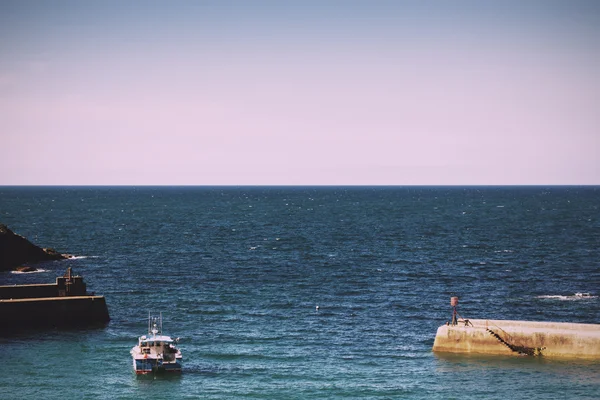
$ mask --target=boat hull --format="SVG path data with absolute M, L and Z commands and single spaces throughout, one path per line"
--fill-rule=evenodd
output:
M 182 369 L 182 360 L 177 360 L 174 362 L 165 362 L 161 360 L 146 358 L 148 359 L 133 359 L 133 367 L 136 374 L 163 373 L 181 373 Z

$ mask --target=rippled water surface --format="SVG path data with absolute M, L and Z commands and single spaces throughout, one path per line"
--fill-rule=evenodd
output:
M 108 398 L 275 398 L 374 398 L 405 399 L 495 398 L 600 399 L 600 362 L 551 361 L 543 358 L 462 356 L 431 353 L 436 328 L 450 318 L 449 296 L 459 295 L 461 315 L 472 318 L 513 319 L 600 323 L 600 187 L 211 187 L 0 187 L 0 222 L 39 245 L 78 256 L 71 260 L 41 264 L 45 272 L 30 274 L 0 273 L 0 284 L 52 282 L 70 266 L 85 278 L 89 290 L 105 295 L 112 320 L 105 329 L 11 333 L 0 338 L 0 399 Z M 146 330 L 148 310 L 163 312 L 165 333 L 180 337 L 185 369 L 181 377 L 137 377 L 133 374 L 129 350 Z

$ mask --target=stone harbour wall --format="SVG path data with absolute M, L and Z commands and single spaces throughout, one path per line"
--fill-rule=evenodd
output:
M 443 325 L 438 328 L 433 347 L 433 352 L 472 353 L 506 355 L 520 355 L 565 358 L 600 359 L 600 324 L 590 324 L 499 320 L 462 320 L 456 325 Z
M 70 297 L 58 297 L 26 299 L 0 300 L 0 315 L 2 319 L 1 329 L 7 330 L 28 327 L 35 327 L 52 326 L 56 327 L 69 326 L 100 325 L 107 324 L 110 319 L 104 296 L 72 296 Z
M 58 286 L 55 284 L 30 284 L 28 285 L 18 285 L 0 286 L 0 299 L 12 299 L 35 298 L 58 297 Z

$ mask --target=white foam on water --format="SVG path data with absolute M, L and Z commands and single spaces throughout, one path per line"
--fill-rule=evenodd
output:
M 37 269 L 33 271 L 11 271 L 12 274 L 27 274 L 42 273 L 47 272 L 50 270 L 41 269 Z
M 573 301 L 593 299 L 598 298 L 598 296 L 589 294 L 590 293 L 579 293 L 579 292 L 572 295 L 546 295 L 536 296 L 536 298 L 543 299 L 548 299 L 564 301 Z

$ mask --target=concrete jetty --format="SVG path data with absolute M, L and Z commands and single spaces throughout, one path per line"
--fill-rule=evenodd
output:
M 0 286 L 0 329 L 9 330 L 27 327 L 38 327 L 51 326 L 55 327 L 70 326 L 105 325 L 110 319 L 107 306 L 104 297 L 88 293 L 82 277 L 73 275 L 70 267 L 64 276 L 56 278 L 56 284 L 40 284 Z
M 470 353 L 509 355 L 543 356 L 550 358 L 571 358 L 600 360 L 600 324 L 591 324 L 500 320 L 468 319 L 457 319 L 454 324 L 443 325 L 438 328 L 433 347 L 433 352 Z

